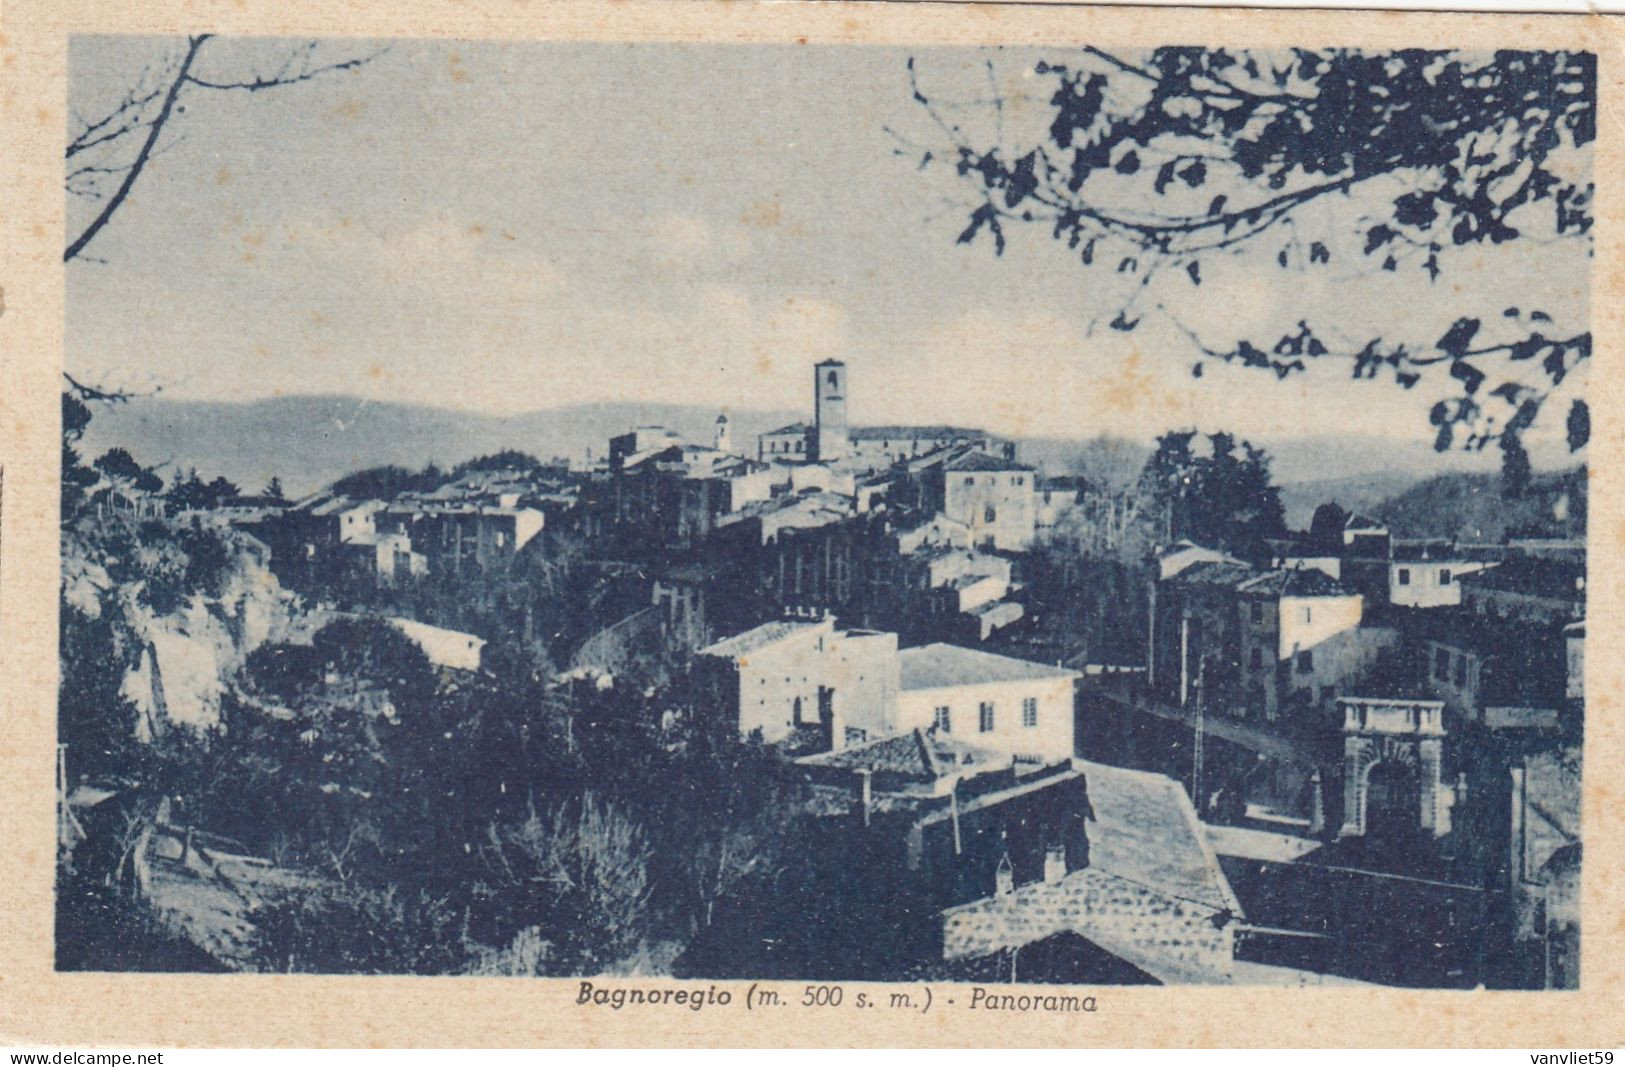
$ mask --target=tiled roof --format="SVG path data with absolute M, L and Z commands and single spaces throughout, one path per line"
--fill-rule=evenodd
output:
M 1095 823 L 1088 825 L 1091 866 L 1171 895 L 1240 914 L 1241 909 L 1209 846 L 1180 783 L 1161 775 L 1078 760 L 1073 764 L 1084 772 Z
M 1471 583 L 1472 587 L 1582 602 L 1585 598 L 1584 584 L 1586 569 L 1584 564 L 1552 559 L 1521 557 L 1508 560 L 1497 567 L 1462 577 L 1463 584 Z
M 1168 580 L 1182 584 L 1210 585 L 1232 588 L 1261 575 L 1258 570 L 1244 563 L 1227 561 L 1206 560 L 1192 564 Z
M 1238 592 L 1262 592 L 1277 596 L 1310 597 L 1351 596 L 1356 594 L 1320 570 L 1309 568 L 1293 568 L 1265 572 L 1238 584 Z
M 1035 469 L 1028 465 L 996 457 L 980 451 L 972 451 L 948 460 L 944 466 L 945 470 L 956 472 L 1011 472 L 1030 471 Z
M 799 762 L 809 766 L 871 771 L 899 775 L 927 783 L 977 764 L 998 761 L 998 757 L 921 729 L 912 732 L 869 742 L 838 751 L 805 758 Z
M 1396 562 L 1495 562 L 1505 558 L 1506 552 L 1503 546 L 1489 545 L 1460 545 L 1448 541 L 1430 540 L 1414 541 L 1393 541 L 1391 549 L 1391 558 Z
M 885 425 L 852 428 L 849 435 L 854 440 L 917 439 L 942 440 L 965 439 L 980 439 L 990 437 L 986 432 L 978 429 L 945 425 L 908 426 L 904 425 Z
M 698 654 L 729 658 L 738 658 L 791 637 L 822 628 L 827 628 L 827 623 L 799 620 L 780 620 L 762 624 L 752 629 L 717 642 L 700 650 Z
M 900 654 L 900 688 L 905 691 L 933 689 L 984 683 L 1067 678 L 1078 677 L 1075 671 L 944 643 L 936 643 L 903 650 Z
M 772 436 L 806 434 L 811 431 L 811 427 L 804 422 L 796 422 L 766 432 L 762 436 Z

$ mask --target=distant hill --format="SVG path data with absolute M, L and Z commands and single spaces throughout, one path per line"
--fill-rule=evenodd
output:
M 418 468 L 432 461 L 444 467 L 510 447 L 541 458 L 603 456 L 609 438 L 639 424 L 665 425 L 694 442 L 711 442 L 717 410 L 693 405 L 613 403 L 575 406 L 506 416 L 483 415 L 436 407 L 373 402 L 345 396 L 292 396 L 242 403 L 177 401 L 162 397 L 140 398 L 121 405 L 98 406 L 81 450 L 90 458 L 121 445 L 146 465 L 163 465 L 165 474 L 194 467 L 206 478 L 222 475 L 252 492 L 277 475 L 290 495 L 310 492 L 356 470 L 389 464 Z M 1410 486 L 1444 472 L 1495 472 L 1493 454 L 1434 453 L 1428 444 L 1349 435 L 1328 435 L 1306 439 L 1264 440 L 1293 525 L 1305 527 L 1316 506 L 1331 499 L 1352 510 L 1371 510 L 1381 501 L 1398 499 Z M 1152 450 L 1151 438 L 1018 438 L 1018 455 L 1047 474 L 1082 474 L 1096 483 L 1132 485 Z M 797 411 L 745 410 L 729 412 L 734 449 L 752 454 L 758 433 L 808 417 Z M 1539 448 L 1530 446 L 1537 467 L 1555 466 Z
M 370 402 L 339 396 L 300 396 L 241 403 L 175 401 L 155 396 L 97 408 L 82 450 L 91 458 L 114 446 L 123 446 L 145 465 L 166 464 L 166 471 L 196 467 L 205 478 L 222 475 L 246 489 L 258 490 L 275 474 L 291 495 L 312 492 L 353 471 L 388 464 L 418 469 L 432 460 L 443 467 L 510 447 L 541 458 L 603 456 L 609 438 L 636 425 L 665 425 L 693 442 L 712 441 L 717 410 L 688 405 L 603 404 L 574 406 L 508 416 L 491 416 L 432 407 Z M 1077 440 L 1034 438 L 1017 440 L 1020 458 L 1052 474 L 1084 473 L 1098 482 L 1133 481 L 1151 451 L 1146 444 L 1116 439 Z M 745 410 L 729 413 L 734 449 L 753 455 L 758 434 L 807 417 L 798 412 Z
M 1469 473 L 1448 473 L 1424 480 L 1369 510 L 1388 524 L 1397 537 L 1454 538 L 1473 541 L 1498 542 L 1509 536 L 1584 537 L 1589 483 L 1583 467 L 1572 467 L 1566 470 L 1536 474 L 1526 492 L 1516 500 L 1503 499 L 1499 474 Z
M 1371 513 L 1380 505 L 1408 490 L 1422 479 L 1414 473 L 1403 471 L 1381 471 L 1348 476 L 1292 482 L 1281 485 L 1281 496 L 1289 528 L 1307 530 L 1316 509 L 1324 503 L 1336 503 L 1349 512 Z
M 609 438 L 639 424 L 665 425 L 695 442 L 711 442 L 718 411 L 694 406 L 621 404 L 581 405 L 509 416 L 491 416 L 431 407 L 370 402 L 339 396 L 298 396 L 236 404 L 145 398 L 114 406 L 98 406 L 81 450 L 91 457 L 120 444 L 146 465 L 168 464 L 166 471 L 196 467 L 206 478 L 221 474 L 248 490 L 258 490 L 275 474 L 290 494 L 301 496 L 356 470 L 389 464 L 418 468 L 432 461 L 443 467 L 509 447 L 543 458 L 603 455 Z M 756 435 L 798 418 L 791 412 L 746 411 L 730 413 L 734 445 L 753 449 Z

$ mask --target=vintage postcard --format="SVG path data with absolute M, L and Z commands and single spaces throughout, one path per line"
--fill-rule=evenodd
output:
M 65 1045 L 619 1044 L 1388 1045 L 1611 1047 L 1622 1042 L 1620 864 L 1618 573 L 1619 25 L 1602 18 L 923 5 L 585 4 L 221 8 L 17 3 L 1 19 L 7 165 L 3 579 L 5 889 L 0 910 L 0 1040 Z

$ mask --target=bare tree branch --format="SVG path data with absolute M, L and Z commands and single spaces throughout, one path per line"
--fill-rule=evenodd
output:
M 118 188 L 97 215 L 67 248 L 64 254 L 64 262 L 71 261 L 86 247 L 105 226 L 124 201 L 144 168 L 171 114 L 200 48 L 211 36 L 204 34 L 191 37 L 177 73 L 164 96 L 162 106 L 148 128 L 148 135 Z
M 177 110 L 177 101 L 188 86 L 209 90 L 253 92 L 310 81 L 330 73 L 356 69 L 383 54 L 386 49 L 337 62 L 313 65 L 314 41 L 289 55 L 275 74 L 228 81 L 195 75 L 201 48 L 214 35 L 205 33 L 189 37 L 186 52 L 164 88 L 149 90 L 137 86 L 110 113 L 85 127 L 67 146 L 66 159 L 91 149 L 106 146 L 145 128 L 147 134 L 132 161 L 124 164 L 97 163 L 79 166 L 66 176 L 69 192 L 99 200 L 105 194 L 99 189 L 73 188 L 73 181 L 95 181 L 94 176 L 121 173 L 125 176 L 88 225 L 65 249 L 64 262 L 75 260 L 122 206 L 147 164 L 168 146 L 159 147 L 166 125 Z M 149 119 L 142 110 L 161 97 L 161 106 Z

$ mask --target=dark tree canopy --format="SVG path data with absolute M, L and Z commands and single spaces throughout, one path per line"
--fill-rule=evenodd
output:
M 1224 549 L 1247 559 L 1267 557 L 1266 539 L 1285 535 L 1284 510 L 1278 487 L 1273 483 L 1268 453 L 1225 432 L 1204 436 L 1189 430 L 1163 434 L 1141 475 L 1141 489 L 1158 511 L 1165 542 L 1187 539 L 1211 547 Z
M 1249 256 L 1278 271 L 1414 272 L 1427 298 L 1448 302 L 1448 249 L 1492 249 L 1515 241 L 1572 242 L 1574 255 L 1590 256 L 1593 194 L 1587 148 L 1596 137 L 1596 57 L 1590 53 L 1304 50 L 1257 52 L 1175 47 L 1122 56 L 1087 47 L 1072 60 L 1037 64 L 1036 73 L 1050 85 L 1048 129 L 1036 144 L 1009 146 L 973 136 L 957 109 L 926 94 L 911 60 L 914 97 L 949 143 L 923 152 L 922 165 L 949 165 L 977 197 L 959 242 L 987 235 L 1002 255 L 1010 228 L 1025 223 L 1043 228 L 1074 251 L 1084 267 L 1137 279 L 1110 326 L 1128 332 L 1153 315 L 1190 340 L 1198 377 L 1206 360 L 1234 362 L 1285 379 L 1317 360 L 1343 359 L 1356 380 L 1387 377 L 1405 389 L 1447 374 L 1453 386 L 1429 413 L 1440 451 L 1457 444 L 1475 449 L 1528 430 L 1548 397 L 1592 354 L 1586 323 L 1560 323 L 1539 307 L 1462 307 L 1442 337 L 1411 337 L 1390 326 L 1380 335 L 1346 338 L 1336 322 L 1299 320 L 1277 337 L 1213 336 L 1187 324 L 1205 275 L 1218 257 Z M 1584 400 L 1572 399 L 1565 424 L 1572 449 L 1582 447 L 1590 432 Z M 1298 227 L 1313 206 L 1336 232 Z M 1002 132 L 1006 105 L 997 91 L 981 108 L 994 111 Z M 900 155 L 921 150 L 910 138 Z

